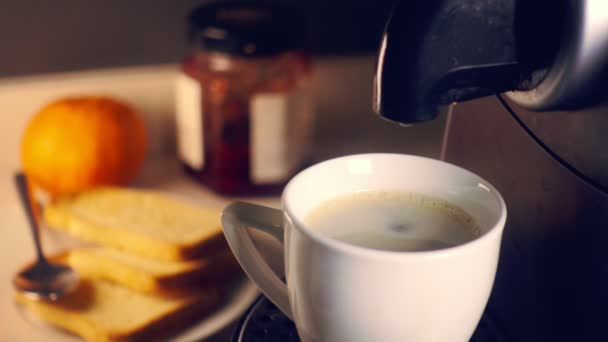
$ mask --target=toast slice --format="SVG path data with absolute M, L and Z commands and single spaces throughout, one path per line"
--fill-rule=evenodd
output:
M 103 187 L 80 193 L 70 197 L 59 199 L 45 207 L 44 218 L 48 226 L 54 229 L 66 232 L 80 239 L 123 250 L 145 257 L 170 261 L 186 260 L 212 254 L 219 248 L 226 248 L 226 243 L 222 233 L 219 210 L 209 210 L 177 201 L 155 192 L 111 187 Z
M 188 261 L 169 262 L 149 259 L 109 248 L 84 248 L 71 250 L 65 259 L 67 263 L 81 275 L 90 278 L 107 280 L 141 292 L 159 295 L 179 295 L 186 291 L 216 284 L 221 281 L 241 274 L 239 265 L 229 249 L 207 258 Z
M 53 302 L 31 299 L 24 295 L 17 293 L 15 300 L 31 312 L 47 322 L 80 336 L 88 341 L 100 342 L 113 341 L 161 341 L 210 312 L 220 302 L 217 290 L 210 288 L 187 297 L 171 298 L 151 296 L 140 293 L 113 283 L 97 280 L 88 279 L 83 277 L 79 286 L 75 291 Z

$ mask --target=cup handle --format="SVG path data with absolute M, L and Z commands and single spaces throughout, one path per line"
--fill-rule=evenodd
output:
M 234 202 L 226 207 L 222 212 L 221 220 L 225 237 L 234 255 L 245 272 L 257 285 L 264 294 L 289 318 L 293 319 L 286 285 L 269 266 L 253 243 L 251 237 L 245 228 L 250 227 L 268 233 L 283 244 L 283 211 L 255 204 L 240 202 Z

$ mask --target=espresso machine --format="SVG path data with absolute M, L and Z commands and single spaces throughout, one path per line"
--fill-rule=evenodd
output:
M 485 311 L 472 338 L 471 342 L 608 341 L 608 330 L 604 326 L 608 310 L 608 0 L 401 0 L 393 9 L 381 40 L 374 83 L 374 109 L 382 118 L 407 126 L 435 119 L 442 108 L 449 107 L 441 158 L 470 170 L 493 184 L 503 195 L 508 207 L 508 215 L 494 287 Z M 243 329 L 234 341 L 298 341 L 293 325 L 270 303 L 261 299 L 240 324 L 253 320 L 255 329 Z
M 409 0 L 397 4 L 386 27 L 378 57 L 374 96 L 375 110 L 386 119 L 407 125 L 435 119 L 441 105 L 450 107 L 443 146 L 442 159 L 471 170 L 495 185 L 505 198 L 509 211 L 494 288 L 481 321 L 474 336 L 473 341 L 608 341 L 608 331 L 604 326 L 608 311 L 608 107 L 605 103 L 608 96 L 608 0 Z

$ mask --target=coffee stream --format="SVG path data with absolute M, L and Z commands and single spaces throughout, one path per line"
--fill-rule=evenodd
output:
M 363 191 L 340 196 L 324 203 L 313 209 L 305 218 L 306 224 L 312 229 L 328 237 L 350 244 L 367 248 L 391 251 L 428 251 L 446 248 L 462 244 L 472 240 L 480 235 L 480 228 L 471 215 L 455 205 L 443 200 L 412 192 L 388 191 Z

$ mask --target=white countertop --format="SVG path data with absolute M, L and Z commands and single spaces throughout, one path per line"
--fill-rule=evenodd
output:
M 172 65 L 68 74 L 0 80 L 0 101 L 3 105 L 0 115 L 0 183 L 0 314 L 2 322 L 0 329 L 0 342 L 41 341 L 78 341 L 78 339 L 43 327 L 34 326 L 23 317 L 13 300 L 12 278 L 17 270 L 35 257 L 33 245 L 25 217 L 12 182 L 14 173 L 19 167 L 19 146 L 22 133 L 31 115 L 47 102 L 64 95 L 101 93 L 121 98 L 132 104 L 143 114 L 151 137 L 148 158 L 141 173 L 132 186 L 165 192 L 204 207 L 221 208 L 231 200 L 212 193 L 184 175 L 173 153 L 172 113 L 173 101 L 172 85 L 176 70 Z M 51 253 L 69 246 L 69 242 L 62 236 L 42 229 L 42 242 L 45 252 Z M 272 206 L 278 206 L 278 197 L 245 199 Z M 229 327 L 213 337 L 209 341 L 225 341 L 231 334 Z

